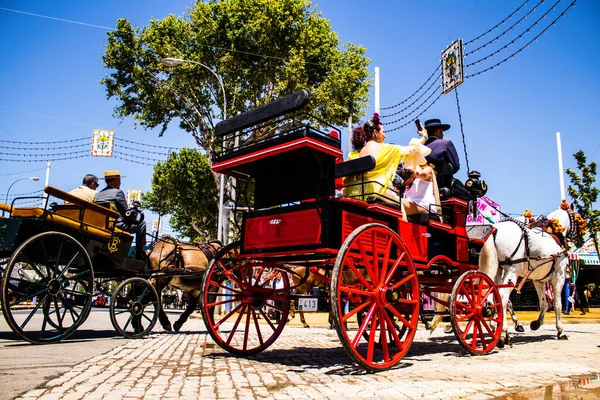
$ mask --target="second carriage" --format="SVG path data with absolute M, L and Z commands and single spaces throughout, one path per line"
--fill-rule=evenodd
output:
M 0 203 L 0 209 L 9 215 L 0 219 L 0 253 L 2 280 L 0 299 L 5 320 L 14 332 L 21 338 L 35 344 L 54 343 L 68 338 L 83 324 L 89 315 L 94 299 L 106 298 L 110 304 L 109 311 L 112 324 L 117 332 L 128 338 L 139 338 L 149 333 L 156 323 L 160 309 L 159 297 L 149 279 L 152 275 L 145 261 L 136 260 L 130 256 L 133 236 L 115 226 L 119 214 L 112 208 L 88 202 L 48 185 L 43 207 L 19 207 L 19 200 L 42 202 L 42 199 L 15 199 L 11 205 Z M 130 210 L 135 218 L 136 210 Z
M 369 371 L 385 370 L 398 364 L 407 353 L 415 336 L 419 321 L 427 322 L 422 302 L 424 295 L 437 305 L 439 316 L 449 316 L 457 339 L 465 350 L 472 354 L 485 354 L 492 350 L 500 337 L 500 320 L 503 311 L 498 290 L 491 279 L 478 269 L 478 256 L 487 232 L 467 232 L 466 219 L 471 202 L 451 197 L 441 202 L 438 214 L 420 214 L 411 222 L 404 221 L 400 207 L 364 192 L 357 198 L 343 196 L 343 177 L 358 177 L 374 167 L 375 161 L 371 156 L 344 163 L 339 137 L 340 131 L 301 112 L 308 101 L 307 92 L 299 92 L 219 123 L 215 132 L 222 147 L 212 170 L 237 179 L 238 201 L 250 209 L 242 215 L 241 240 L 224 247 L 209 266 L 203 278 L 202 314 L 208 331 L 218 345 L 229 352 L 244 355 L 255 354 L 268 348 L 281 333 L 286 323 L 292 301 L 301 301 L 304 297 L 294 291 L 313 273 L 326 283 L 333 323 L 344 349 L 358 365 Z

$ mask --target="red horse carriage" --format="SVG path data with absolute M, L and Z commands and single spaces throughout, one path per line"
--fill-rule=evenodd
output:
M 297 302 L 304 297 L 293 292 L 312 272 L 328 284 L 327 292 L 334 326 L 345 350 L 356 363 L 368 371 L 384 370 L 397 365 L 410 349 L 419 321 L 428 322 L 421 300 L 424 294 L 440 306 L 437 314 L 449 316 L 457 339 L 465 350 L 473 354 L 485 354 L 492 350 L 500 337 L 502 307 L 498 289 L 487 275 L 479 271 L 478 258 L 486 233 L 472 231 L 470 236 L 465 222 L 470 202 L 450 197 L 438 204 L 438 215 L 420 214 L 414 222 L 403 221 L 399 204 L 391 204 L 364 192 L 358 199 L 342 196 L 343 177 L 352 176 L 354 181 L 376 165 L 372 156 L 344 163 L 339 137 L 340 131 L 313 117 L 302 113 L 302 109 L 308 102 L 308 94 L 302 91 L 221 122 L 216 127 L 217 137 L 223 141 L 212 171 L 236 177 L 239 202 L 250 209 L 242 215 L 241 240 L 223 247 L 204 273 L 201 310 L 208 331 L 218 345 L 229 352 L 244 355 L 255 354 L 268 348 L 281 333 L 287 321 L 291 300 Z

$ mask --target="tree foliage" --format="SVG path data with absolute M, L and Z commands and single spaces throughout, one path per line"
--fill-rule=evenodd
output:
M 217 186 L 206 157 L 197 150 L 183 148 L 180 152 L 171 154 L 167 161 L 158 163 L 154 168 L 151 191 L 145 194 L 143 198 L 143 206 L 161 215 L 171 214 L 171 224 L 175 230 L 195 241 L 206 241 L 215 237 L 217 216 Z
M 136 29 L 125 18 L 117 21 L 117 30 L 109 33 L 103 61 L 109 72 L 101 82 L 106 88 L 107 97 L 116 99 L 115 115 L 121 118 L 131 116 L 144 128 L 160 128 L 163 135 L 171 121 L 179 117 L 179 127 L 191 134 L 212 162 L 215 120 L 220 118 L 224 100 L 218 79 L 206 68 L 192 62 L 169 68 L 161 63 L 161 59 L 173 57 L 202 63 L 222 77 L 227 104 L 226 115 L 233 115 L 256 107 L 301 89 L 311 92 L 311 100 L 307 111 L 332 125 L 343 125 L 349 116 L 357 119 L 363 115 L 368 97 L 369 76 L 367 68 L 369 63 L 363 47 L 349 43 L 342 47 L 336 33 L 309 0 L 210 0 L 205 2 L 198 0 L 188 11 L 188 15 L 184 17 L 169 16 L 161 20 L 151 20 L 149 25 Z
M 598 248 L 598 242 L 597 235 L 600 231 L 600 210 L 592 208 L 597 201 L 600 190 L 593 186 L 596 180 L 597 166 L 595 162 L 591 162 L 587 165 L 587 159 L 584 152 L 580 150 L 573 155 L 577 163 L 577 168 L 580 172 L 580 174 L 571 169 L 567 169 L 565 173 L 569 176 L 571 183 L 567 190 L 569 195 L 573 200 L 573 207 L 588 224 L 588 228 L 593 239 L 597 250 Z

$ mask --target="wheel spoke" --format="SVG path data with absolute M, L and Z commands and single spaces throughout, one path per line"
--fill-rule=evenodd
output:
M 367 272 L 369 278 L 371 278 L 371 282 L 376 282 L 378 281 L 374 279 L 375 277 L 375 273 L 374 273 L 372 264 L 369 262 L 369 258 L 368 256 L 362 240 L 359 239 L 357 242 L 358 247 L 363 261 L 365 265 L 365 269 Z M 375 250 L 372 252 L 375 253 Z
M 242 310 L 239 314 L 237 319 L 231 331 L 230 330 L 230 335 L 226 343 L 228 345 L 230 345 L 230 343 L 234 336 L 237 331 L 237 328 L 242 318 L 246 311 L 247 306 L 245 305 L 241 305 Z
M 47 293 L 42 300 L 38 302 L 34 308 L 22 324 L 20 325 L 20 329 L 23 330 L 24 330 L 24 328 L 35 314 L 39 309 L 42 304 L 47 300 L 49 295 Z
M 351 344 L 351 346 L 354 350 L 357 347 L 366 329 L 369 322 L 373 317 L 373 315 L 375 311 L 376 305 L 372 304 L 365 318 L 365 319 L 359 328 L 357 333 L 354 339 Z
M 390 277 L 387 273 L 391 251 L 391 249 L 393 242 L 392 237 L 389 237 L 385 246 L 384 259 L 382 265 L 382 269 L 380 275 L 379 285 L 387 284 L 387 282 Z M 397 259 L 394 263 L 395 269 L 399 263 Z
M 353 317 L 356 314 L 372 304 L 372 303 L 371 299 L 366 302 L 361 304 L 360 306 L 356 307 L 345 314 L 341 317 L 341 321 L 345 324 L 349 318 Z
M 235 314 L 237 310 L 241 309 L 244 305 L 242 304 L 240 304 L 237 306 L 222 318 L 219 322 L 214 324 L 215 329 L 218 329 L 222 323 L 224 323 L 230 317 L 234 314 Z
M 389 351 L 388 347 L 387 338 L 387 330 L 386 328 L 387 324 L 383 316 L 385 314 L 386 314 L 385 310 L 380 308 L 379 313 L 380 332 L 380 336 L 384 360 L 386 363 L 390 361 Z
M 261 332 L 260 327 L 258 323 L 258 318 L 257 318 L 255 310 L 252 310 L 252 315 L 254 324 L 258 337 L 260 345 L 263 345 L 264 343 Z
M 346 266 L 351 270 L 356 278 L 367 288 L 371 291 L 374 291 L 373 287 L 358 270 L 354 265 L 354 264 L 348 257 L 345 261 Z
M 23 301 L 27 301 L 32 299 L 37 296 L 41 295 L 42 293 L 46 292 L 46 289 L 44 289 L 31 295 L 27 296 L 15 301 L 16 302 L 9 303 L 9 307 L 22 303 Z
M 372 318 L 369 336 L 367 354 L 367 360 L 372 363 L 373 359 L 375 344 L 377 327 L 378 323 L 378 310 L 374 310 L 376 311 L 372 313 Z M 380 334 L 381 336 L 381 331 Z

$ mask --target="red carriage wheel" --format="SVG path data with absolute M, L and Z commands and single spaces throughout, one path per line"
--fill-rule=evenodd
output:
M 397 233 L 382 224 L 367 224 L 358 228 L 347 238 L 338 254 L 333 271 L 331 297 L 332 313 L 336 330 L 345 350 L 354 361 L 367 370 L 374 371 L 389 369 L 399 363 L 409 349 L 417 329 L 419 308 L 419 291 L 416 271 L 411 257 L 406 246 Z
M 455 284 L 452 292 L 450 308 L 451 321 L 456 337 L 465 350 L 472 354 L 485 354 L 491 351 L 497 343 L 501 335 L 503 311 L 501 297 L 495 284 L 486 274 L 475 270 L 465 272 L 459 277 Z
M 288 275 L 279 265 L 258 260 L 239 258 L 239 242 L 235 242 L 222 248 L 208 267 L 204 275 L 202 284 L 201 311 L 207 330 L 216 343 L 228 352 L 245 355 L 258 353 L 269 347 L 281 333 L 287 321 L 290 305 L 290 289 Z

